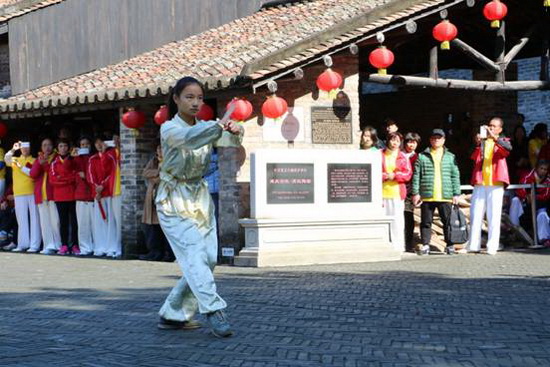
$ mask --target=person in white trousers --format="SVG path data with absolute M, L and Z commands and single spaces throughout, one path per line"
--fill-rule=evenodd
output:
M 472 184 L 474 188 L 471 203 L 471 223 L 470 238 L 467 247 L 467 252 L 479 252 L 481 245 L 481 230 L 483 218 L 487 213 L 488 230 L 487 254 L 496 255 L 500 242 L 500 230 L 503 198 L 505 186 L 509 184 L 509 177 L 506 158 L 513 149 L 509 139 L 499 136 L 502 132 L 504 123 L 501 117 L 491 118 L 488 125 L 481 126 L 479 143 L 470 157 L 474 162 L 474 168 L 472 174 Z
M 53 200 L 53 192 L 52 187 L 49 181 L 49 175 L 50 165 L 56 155 L 53 150 L 53 141 L 48 138 L 44 138 L 41 144 L 41 151 L 37 159 L 33 164 L 30 174 L 35 181 L 35 199 L 40 215 L 40 225 L 43 243 L 43 249 L 42 253 L 47 254 L 53 254 L 59 251 L 61 247 L 61 242 L 59 216 L 55 202 Z
M 32 252 L 36 252 L 40 250 L 41 240 L 39 217 L 39 213 L 35 203 L 34 192 L 34 181 L 30 176 L 31 168 L 35 158 L 30 155 L 30 143 L 26 142 L 16 142 L 13 146 L 11 150 L 6 153 L 5 158 L 6 165 L 12 167 L 13 186 L 16 216 L 18 225 L 18 231 L 17 246 L 11 251 L 20 252 L 27 251 Z M 17 157 L 13 157 L 14 153 L 21 149 L 21 156 Z
M 79 143 L 79 148 L 74 148 L 73 153 L 74 159 L 77 171 L 75 189 L 76 211 L 78 227 L 78 239 L 80 250 L 80 255 L 85 256 L 92 255 L 94 251 L 93 224 L 94 208 L 94 194 L 91 186 L 87 180 L 86 175 L 90 157 L 91 141 L 88 137 L 81 137 Z
M 391 241 L 395 249 L 401 252 L 405 252 L 405 225 L 404 218 L 405 200 L 407 192 L 406 187 L 406 183 L 411 179 L 412 173 L 412 168 L 409 160 L 405 154 L 400 149 L 401 143 L 403 139 L 401 134 L 397 132 L 388 133 L 386 144 L 387 148 L 382 151 L 383 203 L 385 214 L 393 219 L 390 229 Z
M 545 246 L 550 246 L 550 219 L 547 213 L 548 200 L 550 200 L 550 187 L 541 187 L 536 189 L 536 204 L 537 236 L 540 243 Z M 532 203 L 531 194 L 525 189 L 517 189 L 517 196 L 512 199 L 509 213 L 511 222 L 516 226 L 520 226 L 520 219 L 524 213 L 530 217 L 531 215 L 531 207 Z M 536 165 L 535 169 L 520 178 L 520 184 L 531 184 L 550 185 L 550 178 L 548 174 L 550 162 L 545 160 L 539 160 Z
M 109 180 L 109 192 L 113 194 L 106 200 L 110 201 L 109 205 L 108 216 L 109 228 L 107 236 L 107 255 L 113 257 L 119 257 L 122 255 L 121 234 L 122 227 L 121 198 L 121 182 L 120 159 L 120 152 L 119 147 L 116 142 L 120 140 L 105 141 L 107 149 L 102 159 L 111 161 L 106 164 L 114 167 L 114 173 L 111 180 Z M 113 135 L 113 138 L 118 137 L 118 135 Z
M 91 186 L 94 197 L 94 212 L 92 221 L 94 244 L 93 256 L 99 256 L 112 255 L 112 241 L 108 235 L 115 232 L 114 227 L 116 225 L 112 219 L 112 209 L 111 205 L 112 187 L 111 181 L 114 181 L 115 172 L 115 168 L 112 157 L 106 153 L 106 146 L 102 137 L 96 137 L 94 143 L 97 153 L 90 157 L 87 168 L 87 179 Z
M 203 102 L 204 87 L 195 79 L 188 76 L 179 80 L 171 92 L 169 99 L 170 114 L 173 118 L 161 125 L 161 144 L 164 157 L 160 172 L 160 182 L 155 201 L 160 225 L 174 252 L 184 275 L 169 294 L 159 312 L 160 318 L 158 325 L 159 329 L 190 329 L 201 327 L 193 318 L 197 310 L 205 315 L 213 334 L 219 337 L 227 337 L 234 334 L 223 312 L 227 305 L 217 292 L 213 272 L 217 259 L 217 244 L 215 210 L 204 176 L 209 167 L 210 156 L 215 142 L 225 133 L 229 139 L 228 132 L 240 138 L 241 128 L 229 119 L 235 107 L 232 103 L 221 121 L 198 121 L 195 117 Z

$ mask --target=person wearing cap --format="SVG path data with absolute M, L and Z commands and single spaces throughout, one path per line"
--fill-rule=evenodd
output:
M 436 208 L 441 219 L 444 228 L 446 229 L 453 205 L 457 205 L 460 195 L 460 175 L 455 156 L 445 146 L 445 132 L 441 129 L 434 129 L 430 136 L 430 147 L 420 153 L 415 165 L 412 183 L 413 204 L 418 205 L 421 201 L 421 235 L 422 247 L 418 254 L 429 254 L 430 250 L 431 234 L 434 213 Z M 446 245 L 446 254 L 455 254 L 454 245 L 447 239 L 447 231 L 444 231 Z
M 15 142 L 11 150 L 6 153 L 5 158 L 6 165 L 12 168 L 13 187 L 14 195 L 15 210 L 18 226 L 17 247 L 11 251 L 19 252 L 28 251 L 35 252 L 39 251 L 42 239 L 40 229 L 39 213 L 35 203 L 34 190 L 35 182 L 30 176 L 31 168 L 35 160 L 31 155 L 29 142 Z M 20 157 L 13 157 L 14 153 L 20 149 L 21 153 Z
M 469 242 L 467 248 L 467 252 L 480 252 L 482 223 L 485 215 L 487 213 L 488 231 L 487 254 L 494 256 L 499 248 L 502 207 L 505 186 L 509 184 L 509 175 L 506 160 L 512 150 L 512 146 L 509 139 L 501 136 L 503 129 L 503 118 L 495 117 L 489 120 L 488 126 L 481 126 L 487 133 L 487 138 L 479 138 L 479 143 L 472 153 L 471 158 L 474 162 L 471 183 L 474 187 L 471 202 L 471 226 Z

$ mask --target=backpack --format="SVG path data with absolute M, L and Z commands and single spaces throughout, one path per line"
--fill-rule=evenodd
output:
M 461 244 L 466 243 L 469 239 L 469 230 L 465 215 L 464 214 L 457 205 L 453 205 L 446 228 L 447 236 L 448 241 L 453 244 Z

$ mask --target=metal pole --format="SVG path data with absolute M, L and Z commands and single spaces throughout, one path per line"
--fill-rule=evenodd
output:
M 532 182 L 531 186 L 531 190 L 530 194 L 531 200 L 531 211 L 533 226 L 533 245 L 529 247 L 531 248 L 539 248 L 541 247 L 538 242 L 537 214 L 536 199 L 536 184 Z

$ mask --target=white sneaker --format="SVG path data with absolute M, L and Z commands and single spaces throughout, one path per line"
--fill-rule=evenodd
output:
M 33 249 L 31 248 L 27 250 L 27 253 L 37 253 L 40 251 L 37 249 Z
M 52 255 L 56 253 L 56 251 L 52 249 L 42 249 L 44 250 L 40 251 L 40 254 L 48 255 Z
M 4 247 L 3 249 L 7 251 L 11 251 L 17 247 L 18 246 L 14 243 L 10 243 L 10 244 Z
M 13 249 L 12 252 L 26 252 L 27 249 L 24 249 L 22 248 L 17 247 Z

